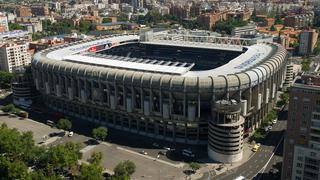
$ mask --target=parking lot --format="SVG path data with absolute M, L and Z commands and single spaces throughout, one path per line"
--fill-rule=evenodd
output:
M 21 119 L 17 117 L 7 116 L 0 116 L 0 124 L 5 123 L 11 128 L 15 128 L 23 132 L 29 131 L 33 132 L 34 139 L 35 143 L 39 143 L 39 142 L 43 141 L 43 137 L 46 136 L 51 133 L 55 132 L 59 132 L 60 130 L 52 128 L 44 124 L 36 122 L 36 121 L 25 120 L 21 120 Z
M 17 117 L 11 117 L 7 116 L 0 116 L 0 123 L 6 123 L 11 128 L 15 128 L 21 131 L 32 131 L 34 136 L 35 143 L 37 144 L 41 142 L 47 142 L 47 145 L 52 146 L 69 142 L 79 143 L 81 147 L 81 151 L 83 154 L 83 160 L 87 160 L 90 156 L 92 152 L 103 152 L 103 167 L 110 171 L 121 161 L 126 160 L 132 160 L 136 165 L 136 172 L 133 174 L 132 179 L 168 179 L 184 179 L 185 177 L 183 171 L 187 167 L 185 163 L 174 161 L 170 161 L 163 155 L 161 155 L 157 158 L 159 151 L 165 152 L 165 150 L 161 147 L 156 148 L 151 145 L 150 149 L 138 148 L 131 148 L 113 143 L 102 143 L 94 145 L 89 144 L 88 141 L 92 138 L 74 133 L 73 137 L 63 136 L 57 136 L 51 137 L 48 135 L 55 132 L 58 133 L 62 131 L 60 130 L 38 122 L 27 119 L 21 119 Z M 148 154 L 146 155 L 140 153 L 141 150 L 148 151 Z

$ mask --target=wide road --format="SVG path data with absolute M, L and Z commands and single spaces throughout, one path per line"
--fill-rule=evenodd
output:
M 240 166 L 225 172 L 213 178 L 216 180 L 231 180 L 236 178 L 240 176 L 244 176 L 247 179 L 260 179 L 261 173 L 263 173 L 270 162 L 273 158 L 274 152 L 277 147 L 280 148 L 281 143 L 283 139 L 284 133 L 285 128 L 286 130 L 286 119 L 285 112 L 283 112 L 279 115 L 279 119 L 278 122 L 274 125 L 272 129 L 261 143 L 261 146 L 259 150 L 245 163 Z

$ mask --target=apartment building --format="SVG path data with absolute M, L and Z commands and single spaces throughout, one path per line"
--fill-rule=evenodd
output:
M 0 70 L 4 71 L 11 72 L 16 68 L 18 67 L 22 67 L 30 64 L 31 62 L 31 56 L 27 50 L 28 48 L 27 44 L 24 42 L 5 42 L 7 43 L 0 44 Z
M 284 152 L 284 157 L 282 175 L 282 180 L 318 180 L 320 177 L 320 75 L 304 75 L 295 81 L 290 91 L 290 98 L 288 119 L 287 128 L 285 139 Z
M 285 17 L 284 24 L 286 26 L 297 28 L 301 28 L 310 26 L 310 24 L 313 24 L 314 17 L 314 13 L 313 12 L 309 12 L 304 14 L 290 15 Z
M 315 48 L 317 41 L 318 37 L 318 33 L 313 29 L 311 30 L 304 30 L 300 33 L 299 50 L 299 55 L 309 55 L 313 53 L 313 49 Z
M 31 8 L 29 7 L 21 6 L 19 7 L 15 10 L 17 17 L 31 17 L 32 15 Z
M 0 32 L 2 32 L 9 31 L 8 20 L 6 16 L 2 15 L 0 15 Z

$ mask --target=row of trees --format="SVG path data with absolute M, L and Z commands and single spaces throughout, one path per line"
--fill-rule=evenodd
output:
M 107 128 L 103 127 L 97 127 L 99 128 L 94 128 L 92 131 L 92 137 L 98 141 L 104 141 L 106 138 L 108 134 L 108 132 Z M 60 129 L 62 129 L 66 131 L 69 131 L 72 127 L 72 123 L 69 119 L 63 118 L 61 118 L 57 123 L 56 127 Z
M 176 16 L 167 14 L 168 15 L 162 15 L 158 12 L 153 10 L 150 10 L 144 17 L 143 15 L 139 16 L 135 19 L 133 21 L 137 23 L 144 24 L 151 26 L 167 25 L 168 26 L 175 24 L 181 24 L 184 28 L 191 29 L 204 29 L 204 27 L 201 23 L 200 25 L 196 20 L 186 20 L 180 19 Z
M 16 107 L 12 104 L 7 104 L 9 105 L 3 106 L 2 105 L 1 110 L 6 113 L 11 113 L 19 116 L 23 118 L 27 118 L 28 117 L 28 113 Z
M 221 21 L 217 22 L 215 26 L 214 25 L 213 30 L 218 32 L 221 33 L 231 34 L 235 27 L 239 27 L 247 25 L 247 21 L 244 21 L 236 19 L 232 19 L 225 21 Z
M 82 33 L 86 33 L 90 31 L 95 30 L 96 24 L 93 23 L 88 21 L 81 21 L 78 23 L 80 24 L 75 26 L 74 24 L 67 20 L 63 20 L 58 22 L 53 23 L 52 24 L 50 20 L 44 20 L 43 23 L 43 31 L 41 32 L 34 33 L 32 36 L 33 40 L 41 39 L 41 38 L 49 36 L 64 34 L 69 34 L 75 30 L 80 32 Z
M 275 110 L 271 110 L 263 119 L 262 123 L 259 129 L 256 130 L 254 134 L 250 137 L 250 141 L 259 141 L 264 138 L 267 132 L 266 133 L 265 128 L 271 124 L 273 120 L 277 118 L 277 112 Z
M 83 163 L 79 164 L 79 160 L 83 157 L 80 151 L 80 145 L 70 142 L 63 145 L 59 145 L 47 148 L 35 146 L 33 138 L 32 132 L 20 132 L 16 129 L 9 129 L 5 123 L 0 126 L 0 179 L 15 179 L 38 180 L 58 180 L 68 178 L 83 180 L 98 180 L 103 179 L 103 168 L 101 164 L 103 156 L 101 152 L 96 152 L 92 153 L 88 161 L 90 163 Z M 114 169 L 115 175 L 110 178 L 116 180 L 121 179 L 129 179 L 129 176 L 135 172 L 135 165 L 130 161 L 122 161 Z

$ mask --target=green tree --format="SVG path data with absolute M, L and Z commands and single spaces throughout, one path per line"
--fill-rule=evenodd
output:
M 270 31 L 276 31 L 276 29 L 274 25 L 273 24 L 270 28 Z
M 10 31 L 15 30 L 24 30 L 24 27 L 19 24 L 15 23 L 8 23 L 9 29 Z
M 277 102 L 277 106 L 280 107 L 288 103 L 289 101 L 289 93 L 285 92 L 280 95 L 280 100 Z
M 92 131 L 92 136 L 97 140 L 99 140 L 104 141 L 107 136 L 108 132 L 107 128 L 103 127 L 97 127 L 99 128 L 94 128 Z
M 79 25 L 78 30 L 83 33 L 86 33 L 90 31 L 95 30 L 95 26 L 96 26 L 95 24 L 88 21 L 80 21 Z
M 13 74 L 8 72 L 2 71 L 0 71 L 0 88 L 9 88 L 11 86 L 11 82 L 13 78 Z
M 127 161 L 123 161 L 118 164 L 114 169 L 114 174 L 115 172 L 114 176 L 119 179 L 119 178 L 121 179 L 122 177 L 122 179 L 130 177 L 135 171 L 136 167 L 134 163 L 132 161 L 126 160 Z
M 93 164 L 100 164 L 102 160 L 103 155 L 102 154 L 101 152 L 93 152 L 91 155 L 90 159 L 89 160 L 90 163 Z
M 9 105 L 6 105 L 2 107 L 1 108 L 2 111 L 8 113 L 8 112 L 12 112 L 15 108 L 16 107 L 12 104 L 7 104 Z
M 126 14 L 122 13 L 118 16 L 117 21 L 123 22 L 121 21 L 126 22 L 128 21 L 128 16 Z
M 110 23 L 111 22 L 111 18 L 103 18 L 102 23 Z
M 309 71 L 310 69 L 311 60 L 309 59 L 305 59 L 301 62 L 302 66 L 302 71 Z
M 275 25 L 282 24 L 283 24 L 283 21 L 278 13 L 277 15 L 276 13 L 275 18 Z
M 200 170 L 200 164 L 199 164 L 195 162 L 191 162 L 190 164 L 189 162 L 189 168 L 191 168 L 193 172 L 196 172 L 199 168 Z
M 103 169 L 100 165 L 90 164 L 91 165 L 85 164 L 83 163 L 80 168 L 80 174 L 78 178 L 78 179 L 83 180 L 102 180 L 103 178 L 102 174 L 103 170 Z
M 251 16 L 251 20 L 255 22 L 257 21 L 257 15 L 255 7 L 254 9 Z
M 227 21 L 218 21 L 214 27 L 213 26 L 213 30 L 218 32 L 221 33 L 231 34 L 235 27 L 239 27 L 247 25 L 247 22 L 245 21 L 240 20 L 236 19 L 231 19 Z
M 81 145 L 70 142 L 69 142 L 64 145 L 60 145 L 54 146 L 47 150 L 47 152 L 41 157 L 40 158 L 40 163 L 42 167 L 45 167 L 45 170 L 52 173 L 53 168 L 62 170 L 65 169 L 71 169 L 78 165 L 78 160 L 81 159 L 82 155 L 80 152 L 80 146 Z
M 102 178 L 103 167 L 100 165 L 102 160 L 102 153 L 100 152 L 93 152 L 90 157 L 89 162 L 92 164 L 87 164 L 83 163 L 80 168 L 80 172 L 79 179 L 82 180 L 89 180 L 87 179 L 94 180 L 101 180 Z
M 79 144 L 75 144 L 70 142 L 63 145 L 59 145 L 51 147 L 45 149 L 42 147 L 35 146 L 32 133 L 30 132 L 25 132 L 21 133 L 15 129 L 10 129 L 3 123 L 0 127 L 0 179 L 15 179 L 38 180 L 60 180 L 64 179 L 64 172 L 74 170 L 80 173 L 80 168 L 78 165 L 78 161 L 81 157 L 80 148 Z M 97 154 L 92 157 L 94 160 L 94 166 L 89 168 L 89 171 L 95 170 L 100 173 L 102 169 L 98 163 L 101 156 Z M 30 167 L 33 171 L 28 171 Z
M 70 130 L 72 126 L 72 124 L 70 120 L 63 118 L 59 119 L 59 120 L 57 124 L 57 128 L 65 130 Z

